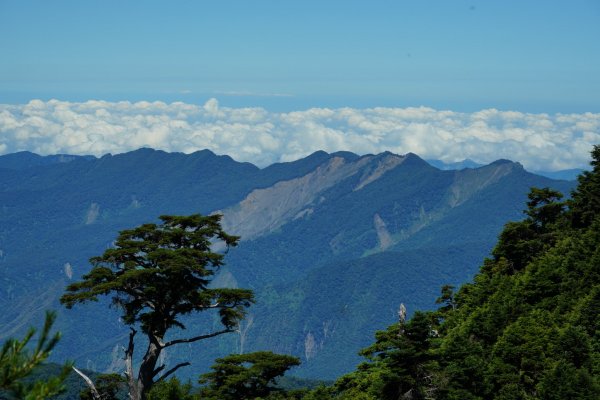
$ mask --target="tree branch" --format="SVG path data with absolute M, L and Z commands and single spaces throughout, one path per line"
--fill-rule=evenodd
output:
M 184 343 L 190 343 L 205 339 L 210 338 L 226 333 L 234 332 L 236 330 L 230 329 L 225 329 L 223 330 L 204 335 L 202 335 L 190 338 L 182 339 L 178 339 L 170 341 L 162 345 L 163 349 L 164 348 L 177 344 Z
M 90 389 L 92 396 L 93 400 L 101 400 L 101 398 L 100 394 L 97 390 L 91 379 L 82 372 L 75 367 L 73 365 L 72 368 L 78 375 L 80 375 Z
M 161 382 L 162 381 L 167 377 L 173 373 L 178 369 L 182 367 L 191 365 L 190 362 L 184 362 L 178 364 L 174 367 L 169 370 L 156 381 L 155 383 Z M 164 365 L 160 368 L 164 367 Z
M 167 366 L 164 364 L 163 363 L 160 367 L 156 368 L 153 372 L 153 377 L 155 376 Z
M 200 306 L 196 307 L 196 310 L 200 311 L 201 310 L 207 310 L 221 308 L 233 308 L 233 306 L 226 305 L 222 305 L 222 304 L 217 302 L 217 303 L 212 304 L 204 306 Z
M 216 303 L 205 306 L 197 307 L 197 310 L 201 310 L 200 309 L 204 310 L 213 309 L 232 309 L 244 304 L 240 301 L 237 300 L 230 304 L 221 304 L 221 302 L 216 302 Z
M 146 302 L 145 300 L 145 303 L 147 306 L 153 310 L 156 310 L 156 307 L 152 301 L 147 300 Z

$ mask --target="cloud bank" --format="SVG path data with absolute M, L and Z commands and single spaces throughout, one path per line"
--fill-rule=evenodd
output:
M 472 113 L 442 111 L 424 107 L 410 108 L 329 109 L 320 108 L 284 113 L 270 112 L 262 108 L 222 108 L 216 99 L 210 99 L 203 105 L 182 103 L 89 101 L 80 103 L 52 100 L 45 102 L 35 99 L 24 105 L 0 105 L 0 155 L 25 150 L 44 155 L 61 153 L 102 155 L 108 153 L 120 153 L 143 147 L 188 153 L 207 148 L 218 154 L 227 154 L 239 161 L 248 161 L 262 167 L 275 162 L 295 160 L 318 150 L 330 152 L 345 150 L 361 154 L 389 151 L 400 154 L 413 152 L 424 158 L 454 162 L 469 158 L 483 164 L 502 158 L 518 161 L 530 170 L 555 170 L 587 166 L 592 145 L 600 143 L 600 113 L 568 114 L 534 114 L 488 109 Z

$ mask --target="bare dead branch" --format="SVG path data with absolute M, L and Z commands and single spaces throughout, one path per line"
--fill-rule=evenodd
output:
M 126 374 L 128 382 L 129 392 L 129 396 L 131 400 L 137 400 L 139 397 L 137 387 L 137 383 L 134 375 L 133 368 L 134 339 L 134 337 L 137 332 L 134 328 L 130 328 L 129 341 L 127 349 L 125 350 L 125 354 Z
M 72 368 L 78 375 L 80 375 L 90 389 L 91 390 L 92 398 L 95 400 L 101 400 L 101 397 L 94 384 L 91 379 L 82 372 L 75 367 L 73 365 Z
M 156 381 L 156 382 L 160 382 L 173 373 L 178 369 L 182 367 L 191 365 L 190 362 L 184 362 L 178 364 L 174 367 L 169 370 Z

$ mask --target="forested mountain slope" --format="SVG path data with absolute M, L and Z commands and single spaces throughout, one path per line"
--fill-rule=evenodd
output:
M 55 353 L 56 359 L 73 358 L 78 365 L 101 371 L 122 369 L 120 349 L 128 333 L 115 312 L 102 303 L 66 312 L 56 302 L 67 284 L 89 270 L 88 259 L 109 247 L 120 230 L 156 220 L 159 215 L 223 212 L 226 231 L 243 237 L 240 245 L 227 254 L 226 265 L 218 279 L 217 284 L 252 288 L 258 299 L 239 333 L 184 350 L 195 355 L 193 375 L 210 365 L 215 357 L 241 350 L 267 349 L 301 356 L 303 363 L 296 373 L 315 378 L 332 378 L 352 369 L 359 360 L 355 351 L 367 344 L 374 331 L 392 322 L 400 301 L 412 309 L 432 307 L 439 284 L 458 284 L 472 278 L 480 259 L 488 255 L 505 220 L 522 218 L 521 207 L 530 186 L 549 187 L 569 193 L 572 182 L 555 181 L 526 172 L 517 162 L 500 161 L 475 169 L 444 171 L 434 168 L 413 154 L 397 155 L 389 153 L 361 156 L 345 152 L 329 154 L 321 151 L 296 162 L 276 164 L 263 169 L 203 150 L 189 155 L 142 149 L 134 152 L 100 158 L 78 157 L 68 162 L 43 162 L 29 154 L 22 155 L 23 164 L 0 157 L 0 202 L 0 301 L 5 311 L 0 317 L 3 337 L 14 336 L 39 320 L 45 309 L 59 309 L 58 327 L 65 336 Z M 188 328 L 201 330 L 206 321 L 200 319 Z

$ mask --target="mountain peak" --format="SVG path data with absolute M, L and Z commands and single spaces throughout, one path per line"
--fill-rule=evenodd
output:
M 190 156 L 198 157 L 199 156 L 203 157 L 210 156 L 216 156 L 216 153 L 208 149 L 201 149 L 203 150 L 198 150 L 192 153 L 190 153 Z
M 346 151 L 339 151 L 329 154 L 333 157 L 340 157 L 347 161 L 354 161 L 361 157 L 360 156 L 352 152 Z
M 513 161 L 506 159 L 498 159 L 488 164 L 491 165 L 498 165 L 509 164 L 513 163 Z
M 506 159 L 498 159 L 489 164 L 488 163 L 488 167 L 502 167 L 506 168 L 508 167 L 513 168 L 517 170 L 524 170 L 524 168 L 522 164 L 518 162 L 516 162 Z
M 411 152 L 409 152 L 404 156 L 405 158 L 404 165 L 419 166 L 427 167 L 429 168 L 433 168 L 432 166 L 423 159 L 417 155 Z

